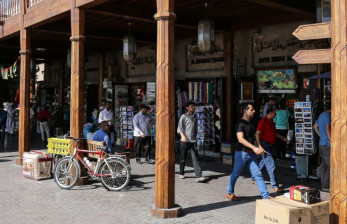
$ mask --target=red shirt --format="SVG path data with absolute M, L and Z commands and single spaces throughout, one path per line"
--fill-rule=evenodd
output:
M 50 116 L 49 112 L 45 109 L 43 109 L 39 111 L 37 119 L 42 122 L 43 121 L 48 121 L 50 117 Z
M 262 140 L 272 144 L 275 144 L 276 140 L 276 130 L 275 123 L 270 119 L 266 116 L 258 123 L 258 125 L 257 130 L 261 132 L 260 136 L 260 140 Z

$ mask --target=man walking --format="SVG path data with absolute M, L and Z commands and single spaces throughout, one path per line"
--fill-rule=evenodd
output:
M 276 115 L 276 109 L 273 105 L 267 108 L 267 114 L 259 123 L 257 129 L 256 136 L 256 140 L 259 148 L 265 151 L 259 164 L 259 168 L 261 171 L 265 165 L 267 171 L 270 178 L 271 185 L 275 192 L 279 192 L 282 191 L 278 184 L 276 180 L 275 171 L 275 164 L 274 160 L 272 156 L 272 147 L 276 142 L 276 138 L 280 139 L 288 144 L 289 144 L 288 139 L 282 136 L 276 132 L 276 127 L 273 121 Z
M 330 151 L 331 129 L 331 112 L 330 105 L 328 105 L 326 111 L 321 113 L 319 117 L 314 126 L 315 131 L 320 138 L 319 145 L 319 152 L 321 159 L 321 182 L 322 190 L 325 191 L 329 192 L 330 172 Z
M 231 200 L 236 201 L 241 200 L 235 196 L 234 191 L 235 184 L 237 180 L 245 166 L 247 166 L 255 180 L 259 189 L 261 195 L 263 199 L 267 199 L 271 197 L 270 196 L 264 181 L 260 170 L 258 166 L 257 158 L 256 154 L 258 155 L 262 155 L 265 153 L 264 149 L 257 147 L 253 145 L 254 141 L 254 135 L 256 130 L 254 125 L 251 123 L 251 119 L 254 115 L 255 111 L 252 104 L 245 104 L 242 108 L 243 112 L 243 116 L 236 126 L 236 131 L 238 142 L 238 148 L 235 154 L 234 164 L 233 171 L 230 176 L 229 183 L 227 189 L 226 197 Z
M 195 147 L 197 131 L 197 116 L 193 113 L 195 113 L 195 104 L 192 102 L 187 102 L 186 107 L 188 112 L 182 115 L 179 121 L 177 132 L 181 136 L 180 157 L 180 165 L 179 178 L 183 179 L 185 178 L 184 173 L 185 165 L 187 157 L 188 150 L 191 149 L 191 155 L 194 169 L 196 177 L 196 182 L 202 182 L 206 180 L 206 178 L 202 176 L 202 171 L 198 162 L 198 153 Z
M 49 137 L 50 139 L 49 127 L 48 122 L 50 118 L 50 114 L 48 110 L 47 111 L 46 106 L 42 106 L 42 108 L 39 112 L 37 117 L 40 125 L 40 129 L 42 141 L 46 141 Z M 45 132 L 46 134 L 46 139 L 45 136 Z
M 151 164 L 155 163 L 150 159 L 151 153 L 151 141 L 150 124 L 151 120 L 148 116 L 147 113 L 148 107 L 145 105 L 140 105 L 140 111 L 134 116 L 133 123 L 134 128 L 135 146 L 135 152 L 136 162 L 140 164 L 141 164 L 141 149 L 144 148 L 146 153 L 145 156 L 146 163 Z
M 3 104 L 0 104 L 0 132 L 1 130 L 0 143 L 2 147 L 4 147 L 5 139 L 5 132 L 7 117 L 7 113 L 3 108 Z

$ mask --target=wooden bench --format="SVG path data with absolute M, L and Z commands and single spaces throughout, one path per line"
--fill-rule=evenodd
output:
M 87 150 L 90 151 L 99 151 L 98 147 L 101 147 L 106 146 L 105 142 L 89 140 L 87 140 Z M 115 155 L 125 155 L 126 159 L 126 161 L 130 166 L 130 152 L 122 152 L 118 153 L 115 153 Z M 94 158 L 98 158 L 98 155 L 89 153 L 88 156 L 89 157 Z

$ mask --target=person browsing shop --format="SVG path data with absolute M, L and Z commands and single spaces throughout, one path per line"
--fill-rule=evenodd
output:
M 230 200 L 236 201 L 240 200 L 234 193 L 235 189 L 235 185 L 237 180 L 244 168 L 244 167 L 248 167 L 248 168 L 255 180 L 259 189 L 262 198 L 267 199 L 271 198 L 267 189 L 261 172 L 258 166 L 257 155 L 263 155 L 265 152 L 263 148 L 256 147 L 254 144 L 254 137 L 256 130 L 255 126 L 251 122 L 251 118 L 254 117 L 255 112 L 254 108 L 252 104 L 246 104 L 242 106 L 243 115 L 241 119 L 237 122 L 236 127 L 236 133 L 238 141 L 238 145 L 235 154 L 234 165 L 233 170 L 230 176 L 229 181 L 226 192 L 226 197 Z
M 100 129 L 93 134 L 93 141 L 98 141 L 105 142 L 105 143 L 107 147 L 107 151 L 112 154 L 114 153 L 113 147 L 112 146 L 111 141 L 108 135 L 108 134 L 110 127 L 109 123 L 106 121 L 102 121 L 100 124 Z
M 319 144 L 319 153 L 321 158 L 321 162 L 320 166 L 321 170 L 321 186 L 323 191 L 329 192 L 330 174 L 330 151 L 331 129 L 331 110 L 330 105 L 326 105 L 326 110 L 320 114 L 318 119 L 315 123 L 314 127 L 316 134 L 320 137 Z
M 111 140 L 111 144 L 113 145 L 115 141 L 114 124 L 114 120 L 113 111 L 111 109 L 111 103 L 107 101 L 105 104 L 105 108 L 101 111 L 99 116 L 98 123 L 101 123 L 103 121 L 107 121 L 109 124 L 110 125 L 109 132 L 108 134 Z
M 134 116 L 133 121 L 134 130 L 135 144 L 135 152 L 136 162 L 140 164 L 141 164 L 141 154 L 142 148 L 145 148 L 145 159 L 146 163 L 151 164 L 155 163 L 150 159 L 151 153 L 151 141 L 150 124 L 152 121 L 147 114 L 149 107 L 145 105 L 140 105 L 140 111 Z
M 197 116 L 195 113 L 195 104 L 192 102 L 187 102 L 186 105 L 187 113 L 183 114 L 180 118 L 177 130 L 177 133 L 181 136 L 180 155 L 180 164 L 179 179 L 185 179 L 185 171 L 184 171 L 187 158 L 188 150 L 191 150 L 191 155 L 194 169 L 196 177 L 196 182 L 204 182 L 207 178 L 202 176 L 202 171 L 198 162 L 198 152 L 195 146 L 196 142 L 197 128 Z
M 276 179 L 275 172 L 275 164 L 274 160 L 272 156 L 272 147 L 276 142 L 276 138 L 280 139 L 288 144 L 289 144 L 288 139 L 277 133 L 276 130 L 275 124 L 273 121 L 276 115 L 276 109 L 273 105 L 267 108 L 267 114 L 258 124 L 256 135 L 256 140 L 259 148 L 265 151 L 259 164 L 259 168 L 261 171 L 265 165 L 267 171 L 270 178 L 271 185 L 275 192 L 283 191 L 279 186 Z
M 269 106 L 274 106 L 276 103 L 276 98 L 274 96 L 270 96 L 268 102 L 264 105 L 263 112 L 263 116 L 261 117 L 265 117 L 267 114 L 267 110 Z
M 50 139 L 49 127 L 49 123 L 48 123 L 50 118 L 50 114 L 45 105 L 42 105 L 42 107 L 40 111 L 39 110 L 37 118 L 38 120 L 40 125 L 40 129 L 42 141 L 46 141 L 49 137 Z M 45 135 L 46 133 L 46 137 Z
M 7 117 L 7 112 L 4 110 L 3 105 L 4 104 L 0 104 L 0 129 L 1 133 L 0 138 L 0 143 L 3 148 L 5 143 L 5 138 L 6 134 L 5 132 Z

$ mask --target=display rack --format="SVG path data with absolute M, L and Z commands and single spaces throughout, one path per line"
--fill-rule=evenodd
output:
M 203 150 L 204 156 L 205 159 L 206 157 L 205 153 L 206 149 L 206 145 L 211 146 L 211 145 L 215 145 L 215 138 L 214 117 L 214 112 L 213 107 L 212 105 L 209 105 L 205 106 L 196 106 L 196 108 L 195 112 L 197 116 L 198 120 L 197 134 L 196 139 L 197 137 L 197 149 L 199 150 Z
M 133 117 L 134 119 L 133 107 L 131 106 L 120 106 L 121 119 L 120 120 L 121 125 L 120 126 L 120 138 L 124 140 L 122 141 L 125 143 L 127 139 L 133 139 Z

